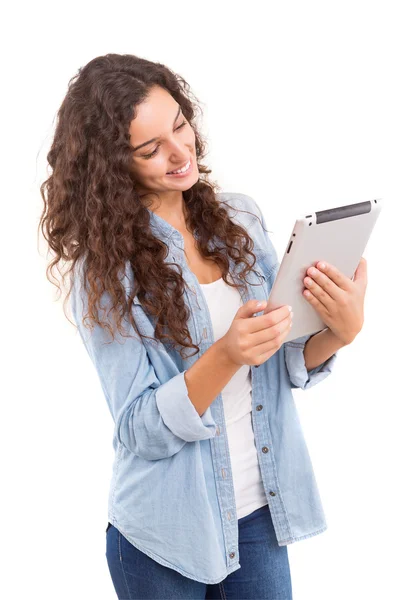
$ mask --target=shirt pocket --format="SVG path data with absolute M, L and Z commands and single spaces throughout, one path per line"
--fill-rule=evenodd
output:
M 273 283 L 274 279 L 274 273 L 276 273 L 275 267 L 269 270 L 267 276 L 261 268 L 260 265 L 256 263 L 256 264 L 253 268 L 255 274 L 254 276 L 259 285 L 259 290 L 257 294 L 257 298 L 261 300 L 268 300 Z M 255 368 L 257 368 L 261 365 L 255 365 Z M 263 313 L 261 311 L 260 315 Z
M 199 312 L 195 290 L 189 289 L 184 285 L 184 294 L 185 304 L 189 311 L 189 315 L 187 323 L 187 327 L 192 338 L 192 342 L 200 346 L 203 337 L 200 335 Z M 156 317 L 150 314 L 146 311 L 138 297 L 134 295 L 132 307 L 133 315 L 140 332 L 146 336 L 154 338 L 156 322 Z M 173 349 L 172 341 L 168 340 L 158 341 L 145 340 L 156 345 L 162 343 L 168 351 Z M 194 353 L 194 349 L 186 349 L 188 355 Z
M 279 263 L 274 263 L 276 265 L 264 264 L 259 258 L 254 265 L 253 270 L 255 273 L 255 278 L 257 283 L 263 291 L 263 295 L 260 300 L 268 300 L 273 284 L 275 280 L 277 271 L 279 267 Z
M 153 335 L 155 326 L 155 318 L 148 313 L 145 309 L 138 297 L 134 295 L 132 307 L 132 312 L 135 322 L 139 328 L 141 332 L 147 335 Z
M 279 263 L 276 264 L 265 269 L 262 268 L 258 262 L 254 268 L 257 275 L 258 280 L 263 287 L 265 292 L 266 298 L 267 300 L 269 296 L 279 268 Z
M 207 336 L 205 327 L 202 328 L 203 335 L 200 334 L 201 329 L 200 316 L 200 306 L 198 302 L 196 290 L 194 286 L 188 287 L 189 283 L 184 286 L 184 293 L 185 303 L 189 311 L 189 315 L 187 325 L 193 343 L 200 346 L 203 338 Z M 190 349 L 189 354 L 194 353 L 194 349 Z

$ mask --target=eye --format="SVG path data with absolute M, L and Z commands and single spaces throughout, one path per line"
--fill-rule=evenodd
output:
M 154 156 L 158 153 L 159 146 L 157 146 L 157 148 L 151 153 L 147 155 L 143 155 L 143 158 L 148 159 L 152 158 Z M 184 121 L 175 129 L 178 130 L 184 127 L 187 123 L 188 122 Z

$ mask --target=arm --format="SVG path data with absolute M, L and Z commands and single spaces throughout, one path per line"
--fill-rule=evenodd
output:
M 242 366 L 231 362 L 230 362 L 226 355 L 222 346 L 223 338 L 219 338 L 185 373 L 185 377 L 190 397 L 199 415 L 203 415 L 209 406 L 233 376 Z
M 306 335 L 287 342 L 282 345 L 287 370 L 290 381 L 291 388 L 307 389 L 320 382 L 330 374 L 337 359 L 336 351 L 344 345 L 327 329 L 312 335 Z M 267 232 L 264 218 L 262 212 L 255 201 L 249 197 L 253 208 L 258 213 L 263 227 L 261 231 L 262 247 L 274 267 L 269 282 L 271 289 L 279 269 L 279 263 L 276 251 Z
M 313 370 L 331 357 L 341 348 L 346 345 L 338 339 L 329 328 L 327 328 L 311 336 L 305 344 L 304 352 L 305 366 L 307 370 Z
M 283 344 L 285 361 L 289 377 L 291 388 L 300 388 L 305 390 L 324 380 L 330 374 L 337 359 L 337 353 L 330 354 L 331 349 L 335 346 L 328 344 L 323 344 L 327 339 L 324 334 L 329 330 L 324 330 L 315 334 L 302 336 Z M 314 350 L 312 359 L 308 356 L 309 345 L 314 338 L 315 341 L 310 349 Z M 309 365 L 319 361 L 321 363 L 311 369 L 310 370 Z M 323 352 L 318 351 L 318 346 L 324 348 Z M 307 360 L 311 362 L 306 363 L 306 348 L 308 348 L 307 353 Z
M 156 460 L 174 455 L 188 442 L 207 439 L 216 435 L 217 427 L 208 407 L 233 374 L 232 366 L 216 370 L 220 355 L 216 343 L 189 369 L 161 381 L 157 375 L 142 341 L 129 323 L 122 323 L 131 337 L 124 337 L 116 330 L 114 342 L 107 332 L 95 323 L 92 330 L 83 326 L 82 317 L 87 311 L 87 299 L 85 290 L 76 277 L 71 292 L 71 309 L 81 338 L 98 374 L 107 403 L 115 424 L 115 433 L 119 443 L 138 456 L 147 460 Z M 107 293 L 100 300 L 99 317 L 108 310 Z

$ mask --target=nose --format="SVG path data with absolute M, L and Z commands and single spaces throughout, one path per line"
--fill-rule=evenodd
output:
M 183 142 L 182 140 L 172 139 L 170 143 L 170 154 L 171 162 L 175 162 L 181 164 L 187 157 L 188 159 L 189 149 L 188 144 Z

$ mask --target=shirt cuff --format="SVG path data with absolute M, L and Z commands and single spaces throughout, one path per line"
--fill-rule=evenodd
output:
M 155 390 L 156 403 L 161 416 L 164 423 L 175 435 L 188 442 L 208 439 L 216 436 L 217 426 L 211 414 L 210 405 L 201 417 L 188 396 L 188 391 L 184 375 L 186 370 L 175 376 Z
M 305 345 L 308 340 L 313 334 L 299 337 L 283 344 L 286 365 L 291 383 L 291 388 L 300 388 L 305 390 L 324 380 L 330 374 L 337 359 L 337 353 L 335 353 L 328 359 L 320 365 L 308 371 L 305 366 L 304 349 Z

